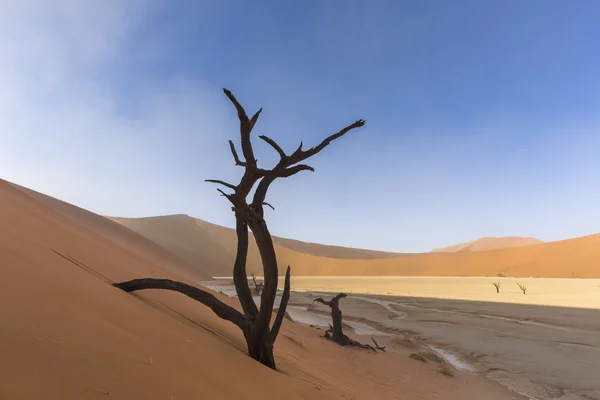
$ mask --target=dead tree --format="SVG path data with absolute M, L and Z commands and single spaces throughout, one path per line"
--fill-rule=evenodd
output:
M 264 284 L 261 282 L 257 282 L 256 278 L 255 273 L 253 273 L 251 274 L 254 285 L 254 294 L 258 296 L 260 296 L 264 287 Z
M 342 321 L 342 313 L 339 307 L 339 300 L 347 296 L 345 293 L 340 293 L 329 301 L 326 301 L 322 298 L 318 298 L 312 301 L 314 302 L 318 302 L 327 306 L 331 308 L 331 315 L 333 323 L 333 326 L 330 325 L 330 330 L 332 332 L 326 331 L 325 337 L 341 345 L 346 345 L 349 338 L 343 334 Z
M 497 293 L 500 293 L 500 287 L 502 283 L 499 281 L 495 282 L 493 284 L 496 289 Z
M 527 286 L 523 284 L 517 283 L 518 286 L 523 293 L 524 294 L 526 294 Z
M 318 302 L 330 307 L 333 325 L 329 324 L 330 328 L 325 332 L 324 336 L 325 338 L 343 346 L 355 346 L 372 350 L 377 353 L 377 351 L 373 346 L 362 344 L 350 338 L 343 333 L 342 322 L 342 313 L 339 307 L 339 300 L 348 296 L 344 293 L 340 293 L 329 301 L 326 301 L 322 298 L 318 298 L 312 301 L 314 302 Z M 382 347 L 377 346 L 380 350 L 384 351 Z
M 272 139 L 266 136 L 258 136 L 280 155 L 280 161 L 270 170 L 258 167 L 251 141 L 251 133 L 258 119 L 262 109 L 249 118 L 245 110 L 229 90 L 224 89 L 224 93 L 235 107 L 240 124 L 240 132 L 242 159 L 238 154 L 233 141 L 228 142 L 236 166 L 244 168 L 244 174 L 237 185 L 218 180 L 206 180 L 229 189 L 230 193 L 217 189 L 231 204 L 236 219 L 237 251 L 233 269 L 234 283 L 242 312 L 224 303 L 211 294 L 199 288 L 182 283 L 165 279 L 138 279 L 126 282 L 116 283 L 115 286 L 127 292 L 148 289 L 160 289 L 177 291 L 194 299 L 209 307 L 220 317 L 233 323 L 242 330 L 247 344 L 248 352 L 251 357 L 272 369 L 276 369 L 273 351 L 274 343 L 285 315 L 290 288 L 290 267 L 287 268 L 283 296 L 272 327 L 270 327 L 278 283 L 278 266 L 272 238 L 264 218 L 264 206 L 273 207 L 265 201 L 268 190 L 276 179 L 289 177 L 301 171 L 315 171 L 311 166 L 300 163 L 318 153 L 335 140 L 352 130 L 364 126 L 365 120 L 359 120 L 323 140 L 320 144 L 304 151 L 301 142 L 299 147 L 289 155 Z M 259 251 L 263 267 L 264 282 L 259 309 L 253 299 L 247 278 L 246 263 L 248 250 L 249 228 L 252 232 Z M 250 203 L 247 198 L 255 187 Z

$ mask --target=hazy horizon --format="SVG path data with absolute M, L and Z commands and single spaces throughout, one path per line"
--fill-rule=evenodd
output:
M 582 0 L 577 7 L 567 2 L 446 2 L 400 3 L 386 0 L 372 5 L 355 1 L 266 3 L 117 0 L 100 2 L 23 0 L 0 3 L 0 140 L 0 177 L 103 215 L 135 217 L 182 213 L 230 228 L 235 223 L 229 205 L 205 179 L 237 180 L 241 169 L 234 167 L 226 140 L 239 138 L 236 114 L 221 91 L 224 86 L 232 91 L 249 112 L 264 109 L 255 131 L 254 142 L 260 165 L 270 168 L 278 156 L 256 136 L 264 134 L 277 140 L 286 151 L 293 151 L 302 140 L 306 148 L 357 119 L 365 118 L 367 125 L 332 144 L 309 163 L 316 169 L 278 182 L 267 198 L 277 211 L 267 210 L 267 221 L 274 235 L 309 242 L 395 252 L 423 252 L 484 237 L 523 236 L 551 242 L 600 232 L 600 190 L 598 186 L 600 128 L 600 50 L 594 40 L 600 33 L 597 17 L 600 3 Z

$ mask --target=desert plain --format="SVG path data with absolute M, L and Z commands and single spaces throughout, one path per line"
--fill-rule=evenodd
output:
M 402 343 L 410 347 L 419 345 L 434 350 L 459 370 L 480 374 L 505 385 L 531 399 L 587 399 L 600 398 L 600 381 L 596 372 L 600 362 L 600 312 L 600 279 L 507 278 L 475 277 L 295 277 L 292 285 L 297 291 L 292 296 L 290 315 L 293 320 L 325 329 L 330 321 L 326 307 L 311 301 L 318 297 L 330 297 L 342 291 L 350 295 L 343 300 L 343 309 L 348 328 L 356 333 L 384 343 Z M 232 279 L 224 277 L 206 284 L 231 295 L 235 293 L 229 284 Z M 496 292 L 493 282 L 501 282 L 500 293 Z M 526 286 L 525 295 L 516 283 Z

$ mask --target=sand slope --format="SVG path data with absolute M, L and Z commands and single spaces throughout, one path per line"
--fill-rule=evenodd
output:
M 476 240 L 442 248 L 432 250 L 431 253 L 436 253 L 440 252 L 447 253 L 483 251 L 532 245 L 537 244 L 544 243 L 544 242 L 534 238 L 528 237 L 485 237 Z
M 276 238 L 276 249 L 281 269 L 290 264 L 294 276 L 361 276 L 365 275 L 452 276 L 495 276 L 499 274 L 521 277 L 561 277 L 600 278 L 600 234 L 568 240 L 485 251 L 461 251 L 454 253 L 403 254 L 385 253 L 381 257 L 377 252 L 301 243 L 287 239 Z M 181 215 L 135 219 L 114 218 L 119 222 L 144 235 L 190 263 L 196 265 L 212 276 L 231 276 L 236 244 L 236 236 L 233 230 Z M 262 270 L 257 250 L 251 241 L 248 264 L 248 271 L 261 275 Z
M 0 348 L 0 399 L 25 399 L 238 399 L 280 398 L 291 399 L 394 399 L 398 398 L 417 399 L 512 399 L 506 390 L 485 380 L 460 373 L 453 380 L 443 376 L 431 366 L 416 364 L 404 354 L 385 353 L 380 356 L 335 346 L 319 337 L 319 331 L 285 321 L 275 349 L 281 373 L 269 370 L 246 356 L 241 333 L 232 325 L 214 316 L 212 311 L 177 293 L 155 291 L 127 294 L 112 287 L 111 282 L 147 276 L 166 277 L 187 281 L 183 275 L 201 277 L 197 270 L 125 228 L 80 209 L 29 193 L 0 180 Z M 234 305 L 234 299 L 223 298 Z

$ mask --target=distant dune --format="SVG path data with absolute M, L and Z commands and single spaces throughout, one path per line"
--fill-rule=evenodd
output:
M 276 249 L 281 271 L 288 265 L 292 266 L 293 275 L 300 276 L 493 276 L 500 274 L 519 277 L 563 277 L 600 278 L 600 234 L 556 242 L 545 243 L 529 238 L 475 241 L 452 253 L 442 252 L 417 254 L 387 253 L 300 242 L 289 239 L 275 238 Z M 147 237 L 212 276 L 231 276 L 236 244 L 236 236 L 233 230 L 184 215 L 176 215 L 134 219 L 118 218 L 113 219 Z M 248 261 L 248 271 L 261 275 L 262 271 L 258 251 L 251 240 Z M 505 248 L 493 249 L 494 243 L 502 243 Z M 515 246 L 517 242 L 524 245 Z
M 234 230 L 185 215 L 174 215 L 140 218 L 128 218 L 108 217 L 153 241 L 192 264 L 200 267 L 204 271 L 212 276 L 231 276 L 231 270 L 236 253 L 237 237 Z M 391 258 L 401 256 L 402 254 L 324 245 L 274 237 L 278 254 L 288 251 L 292 258 L 297 254 L 328 258 L 366 260 Z M 251 240 L 248 259 L 248 270 L 261 275 L 262 267 L 258 250 Z
M 535 238 L 527 237 L 485 237 L 473 241 L 437 249 L 432 250 L 431 253 L 446 253 L 469 252 L 493 250 L 515 247 L 525 246 L 539 244 L 544 242 Z
M 113 287 L 112 282 L 144 277 L 171 278 L 194 284 L 192 280 L 210 279 L 200 269 L 171 254 L 153 242 L 114 222 L 82 209 L 0 180 L 0 331 L 0 400 L 53 399 L 144 399 L 148 400 L 205 399 L 284 399 L 291 400 L 390 399 L 394 398 L 468 400 L 482 399 L 505 400 L 516 398 L 505 389 L 482 378 L 457 371 L 455 379 L 449 380 L 431 366 L 409 359 L 407 350 L 382 337 L 382 343 L 395 350 L 375 357 L 371 352 L 344 348 L 322 339 L 322 331 L 284 320 L 275 350 L 279 373 L 264 367 L 247 356 L 243 335 L 234 325 L 219 318 L 208 308 L 178 293 L 150 290 L 129 295 Z M 215 296 L 233 307 L 240 307 L 235 299 L 213 292 Z M 172 225 L 179 230 L 179 219 Z

